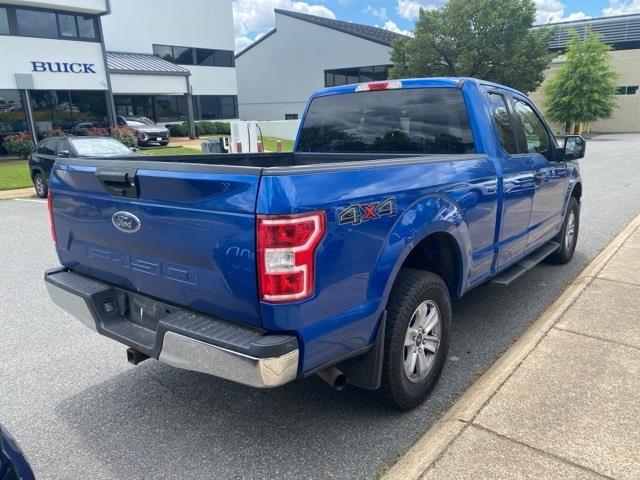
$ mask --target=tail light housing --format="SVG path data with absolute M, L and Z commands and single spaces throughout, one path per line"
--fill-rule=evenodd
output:
M 277 303 L 303 300 L 313 295 L 315 284 L 315 276 L 316 250 L 326 232 L 326 220 L 324 212 L 315 212 L 310 214 L 279 216 L 258 216 L 257 223 L 257 242 L 259 285 L 259 294 L 262 301 Z
M 364 83 L 358 84 L 355 90 L 357 92 L 370 91 L 391 90 L 402 89 L 403 87 L 402 81 L 398 80 L 391 80 L 387 81 L 380 81 Z
M 49 215 L 50 224 L 50 228 L 53 242 L 57 247 L 57 238 L 54 221 L 53 202 L 53 191 L 51 187 L 49 187 L 47 198 L 47 203 Z

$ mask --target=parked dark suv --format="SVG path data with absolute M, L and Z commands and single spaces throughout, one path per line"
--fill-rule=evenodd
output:
M 131 150 L 119 141 L 110 137 L 101 137 L 72 136 L 68 137 L 54 137 L 41 140 L 34 151 L 29 156 L 29 166 L 32 180 L 38 197 L 46 199 L 48 192 L 47 181 L 56 158 L 83 157 L 104 157 L 128 155 L 135 155 Z
M 128 117 L 118 116 L 117 122 L 119 126 L 125 126 L 135 131 L 138 138 L 138 145 L 143 146 L 149 145 L 151 143 L 157 143 L 163 146 L 169 145 L 170 137 L 169 130 L 165 127 L 155 123 L 147 117 Z

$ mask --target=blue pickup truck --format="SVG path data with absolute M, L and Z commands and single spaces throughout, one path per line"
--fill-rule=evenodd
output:
M 576 160 L 584 156 L 585 142 L 580 136 L 567 136 L 560 147 L 538 111 L 523 94 L 503 86 L 474 79 L 432 78 L 347 85 L 318 91 L 308 102 L 293 153 L 214 155 L 108 159 L 64 158 L 57 160 L 50 179 L 49 206 L 52 232 L 61 266 L 46 272 L 45 279 L 51 299 L 90 328 L 125 345 L 129 361 L 136 364 L 151 357 L 171 366 L 205 373 L 255 387 L 270 388 L 316 374 L 338 389 L 347 383 L 382 393 L 393 405 L 408 410 L 426 399 L 446 361 L 452 313 L 451 301 L 486 281 L 508 284 L 544 259 L 562 264 L 572 259 L 578 234 L 582 184 Z

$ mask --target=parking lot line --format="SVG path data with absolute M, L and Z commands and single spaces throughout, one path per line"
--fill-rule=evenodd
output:
M 44 203 L 46 203 L 46 200 L 34 199 L 23 199 L 17 198 L 19 199 L 13 199 L 14 201 L 25 202 Z

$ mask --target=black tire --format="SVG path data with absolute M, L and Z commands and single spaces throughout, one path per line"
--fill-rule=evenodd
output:
M 163 141 L 158 143 L 162 146 L 163 146 L 163 147 L 168 145 L 170 143 L 167 141 Z
M 39 172 L 34 174 L 33 179 L 34 186 L 36 194 L 40 198 L 46 198 L 48 194 L 48 187 L 46 179 L 42 173 Z
M 401 269 L 391 293 L 387 306 L 388 310 L 385 337 L 384 355 L 381 390 L 389 403 L 399 409 L 406 410 L 416 407 L 425 400 L 441 374 L 448 353 L 451 318 L 451 303 L 449 291 L 444 281 L 437 275 L 426 271 L 411 269 Z M 405 354 L 408 359 L 417 346 L 405 346 L 405 339 L 409 338 L 409 327 L 419 306 L 427 303 L 427 308 L 434 304 L 439 315 L 439 345 L 431 356 L 427 355 L 431 363 L 424 378 L 415 377 L 411 381 L 409 374 L 405 372 Z M 416 343 L 421 342 L 416 335 Z
M 580 221 L 580 204 L 576 198 L 572 196 L 569 201 L 562 227 L 560 231 L 554 240 L 560 243 L 560 248 L 554 253 L 548 257 L 549 263 L 558 264 L 566 264 L 571 260 L 574 254 L 578 238 Z M 571 221 L 573 215 L 573 235 L 567 234 L 571 227 Z

